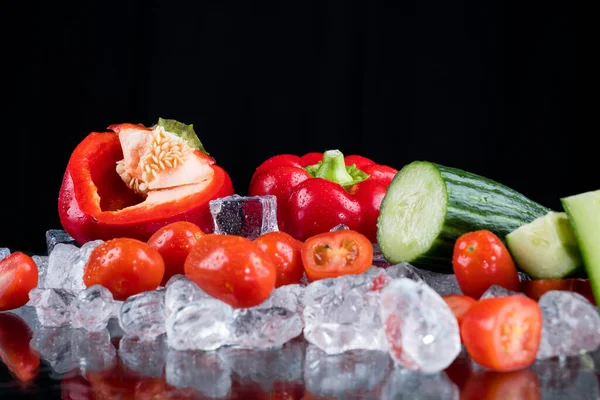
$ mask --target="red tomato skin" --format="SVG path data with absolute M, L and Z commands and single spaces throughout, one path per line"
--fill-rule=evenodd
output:
M 159 252 L 146 243 L 136 239 L 126 238 L 119 238 L 106 241 L 98 246 L 91 252 L 89 260 L 84 269 L 83 279 L 87 288 L 98 283 L 108 289 L 116 300 L 124 300 L 133 295 L 156 289 L 162 281 L 165 269 L 164 262 Z
M 520 281 L 515 264 L 507 248 L 495 234 L 486 230 L 480 230 L 463 234 L 456 240 L 452 260 L 453 269 L 460 288 L 465 295 L 478 299 L 491 285 L 497 285 L 513 291 L 520 291 Z
M 571 291 L 582 295 L 594 305 L 597 305 L 592 291 L 589 279 L 569 278 L 564 279 L 553 279 L 531 280 L 525 280 L 521 282 L 521 290 L 528 296 L 535 300 L 538 300 L 545 293 L 551 290 Z
M 542 323 L 542 313 L 537 302 L 525 296 L 518 295 L 504 297 L 490 298 L 480 300 L 469 309 L 464 316 L 460 327 L 461 335 L 464 345 L 471 358 L 477 363 L 491 370 L 502 371 L 510 371 L 528 367 L 535 361 L 540 342 Z M 509 348 L 510 344 L 514 348 Z
M 14 252 L 9 255 L 0 261 L 0 311 L 5 311 L 18 308 L 26 304 L 29 300 L 29 292 L 37 286 L 38 282 L 38 270 L 37 266 L 31 257 L 21 252 Z
M 149 239 L 147 243 L 151 247 L 156 249 L 162 256 L 165 266 L 165 271 L 161 285 L 165 285 L 172 276 L 184 273 L 184 264 L 185 260 L 199 239 L 205 233 L 196 225 L 187 221 L 179 221 L 165 226 L 156 231 Z
M 311 281 L 353 274 L 359 274 L 369 269 L 372 265 L 373 253 L 373 247 L 371 242 L 365 235 L 353 230 L 340 230 L 336 231 L 320 233 L 309 238 L 302 246 L 302 260 L 307 278 Z M 345 240 L 355 243 L 358 249 L 357 256 L 351 265 L 339 265 L 340 258 L 327 258 L 324 265 L 317 265 L 315 258 L 315 253 L 320 246 L 327 245 L 331 250 L 334 257 L 342 245 Z
M 275 286 L 277 273 L 275 265 L 258 247 L 255 243 L 244 237 L 231 235 L 207 234 L 200 239 L 186 260 L 184 267 L 185 274 L 208 294 L 236 308 L 243 308 L 252 307 L 262 303 L 268 298 Z
M 265 253 L 271 260 L 275 266 L 277 273 L 275 287 L 291 284 L 296 284 L 300 282 L 304 274 L 304 270 L 301 253 L 302 242 L 294 238 L 290 235 L 281 231 L 265 233 L 254 240 L 259 249 Z
M 460 325 L 465 314 L 470 308 L 473 305 L 478 301 L 473 298 L 465 295 L 451 294 L 453 295 L 449 295 L 443 296 L 444 301 L 446 302 L 451 310 L 455 316 L 460 326 Z

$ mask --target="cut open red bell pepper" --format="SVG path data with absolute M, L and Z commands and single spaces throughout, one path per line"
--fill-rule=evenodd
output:
M 289 154 L 278 155 L 266 160 L 258 167 L 253 175 L 249 190 L 249 195 L 274 195 L 277 199 L 279 229 L 303 241 L 317 234 L 328 231 L 337 225 L 342 224 L 367 236 L 371 242 L 376 242 L 376 225 L 381 203 L 389 184 L 398 170 L 388 166 L 380 165 L 365 157 L 354 155 L 344 157 L 339 150 L 330 150 L 323 154 L 309 153 L 301 157 Z
M 92 132 L 73 151 L 66 169 L 59 195 L 58 206 L 61 225 L 79 244 L 98 239 L 106 240 L 118 237 L 128 237 L 145 241 L 158 229 L 172 222 L 186 220 L 198 225 L 204 232 L 212 232 L 213 224 L 209 209 L 209 200 L 233 194 L 232 182 L 229 176 L 204 150 L 191 125 L 186 125 L 173 120 L 160 119 L 156 125 L 150 128 L 137 124 L 116 124 L 109 127 L 112 132 Z

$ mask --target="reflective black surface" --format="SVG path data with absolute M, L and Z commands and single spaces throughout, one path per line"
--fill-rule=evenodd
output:
M 317 348 L 300 339 L 289 342 L 281 349 L 265 350 L 248 350 L 225 348 L 210 352 L 183 352 L 169 349 L 163 337 L 147 343 L 123 335 L 114 320 L 103 332 L 88 332 L 67 327 L 55 328 L 38 328 L 31 322 L 26 314 L 0 313 L 0 355 L 4 364 L 0 368 L 0 398 L 69 399 L 328 399 L 599 399 L 600 395 L 598 379 L 600 351 L 562 360 L 554 359 L 537 362 L 528 369 L 506 373 L 488 371 L 476 365 L 463 353 L 444 372 L 427 375 L 395 368 L 387 353 L 373 351 L 354 351 L 330 357 Z

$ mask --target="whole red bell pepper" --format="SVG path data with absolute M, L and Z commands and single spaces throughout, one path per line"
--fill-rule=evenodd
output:
M 386 191 L 397 170 L 389 166 L 379 165 L 367 158 L 356 155 L 344 157 L 339 150 L 330 150 L 323 153 L 309 153 L 302 156 L 287 154 L 277 155 L 264 161 L 256 170 L 252 178 L 249 189 L 249 196 L 274 195 L 277 199 L 277 210 L 279 229 L 303 241 L 312 236 L 329 230 L 337 225 L 342 224 L 367 236 L 372 242 L 376 242 L 376 226 L 381 204 Z
M 186 220 L 196 224 L 206 233 L 214 230 L 208 201 L 233 194 L 232 182 L 229 176 L 204 150 L 191 125 L 182 124 L 176 121 L 160 119 L 158 124 L 151 128 L 138 124 L 120 124 L 109 126 L 110 132 L 92 132 L 75 148 L 68 163 L 59 193 L 58 208 L 61 225 L 79 244 L 98 239 L 106 240 L 117 237 L 127 237 L 146 240 L 158 229 L 172 222 Z

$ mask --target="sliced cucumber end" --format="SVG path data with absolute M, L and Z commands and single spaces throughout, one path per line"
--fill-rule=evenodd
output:
M 577 271 L 582 265 L 582 261 L 575 236 L 566 213 L 552 211 L 530 223 L 522 226 L 507 235 L 506 240 L 507 246 L 518 267 L 535 279 L 559 279 L 567 277 Z
M 382 202 L 378 222 L 377 237 L 382 253 L 388 261 L 396 263 L 413 261 L 430 249 L 441 232 L 445 221 L 448 198 L 446 185 L 437 167 L 430 162 L 416 161 L 405 166 L 398 172 L 389 186 Z

